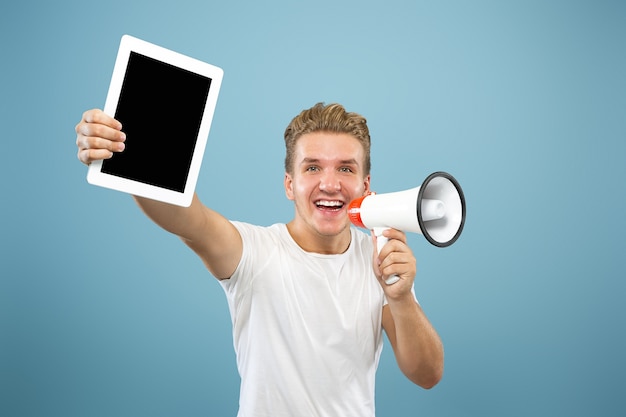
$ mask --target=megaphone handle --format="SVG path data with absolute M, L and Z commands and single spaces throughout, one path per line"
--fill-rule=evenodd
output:
M 373 232 L 377 239 L 377 251 L 379 254 L 383 247 L 389 239 L 383 236 L 383 231 L 388 228 L 374 227 Z M 393 275 L 388 277 L 384 282 L 388 285 L 392 285 L 400 280 L 399 276 Z

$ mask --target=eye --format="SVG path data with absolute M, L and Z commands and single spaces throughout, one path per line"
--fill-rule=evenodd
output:
M 305 171 L 308 172 L 315 172 L 319 171 L 319 167 L 317 166 L 308 166 Z
M 350 167 L 346 166 L 340 168 L 339 171 L 343 173 L 352 173 L 353 171 L 354 170 Z

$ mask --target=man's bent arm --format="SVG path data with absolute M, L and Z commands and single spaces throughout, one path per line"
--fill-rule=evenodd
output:
M 444 355 L 442 342 L 420 306 L 411 295 L 402 299 L 392 300 L 383 308 L 383 326 L 392 345 L 397 362 L 401 370 L 411 381 L 420 386 L 427 389 L 434 387 L 442 379 L 444 364 Z

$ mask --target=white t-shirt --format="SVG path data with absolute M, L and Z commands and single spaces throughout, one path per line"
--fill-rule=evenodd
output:
M 227 296 L 233 327 L 233 339 L 241 381 L 239 417 L 366 417 L 375 415 L 375 374 L 382 349 L 382 308 L 385 302 L 384 294 L 372 271 L 373 246 L 369 235 L 353 227 L 350 247 L 345 253 L 337 255 L 309 253 L 301 249 L 290 236 L 284 223 L 267 227 L 256 226 L 233 221 L 243 238 L 243 252 L 241 261 L 232 277 L 221 282 Z

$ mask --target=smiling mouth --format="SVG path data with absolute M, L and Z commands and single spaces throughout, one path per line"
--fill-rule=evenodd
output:
M 341 210 L 344 206 L 344 204 L 342 201 L 334 200 L 319 200 L 315 202 L 315 204 L 318 209 L 329 211 L 337 211 Z

